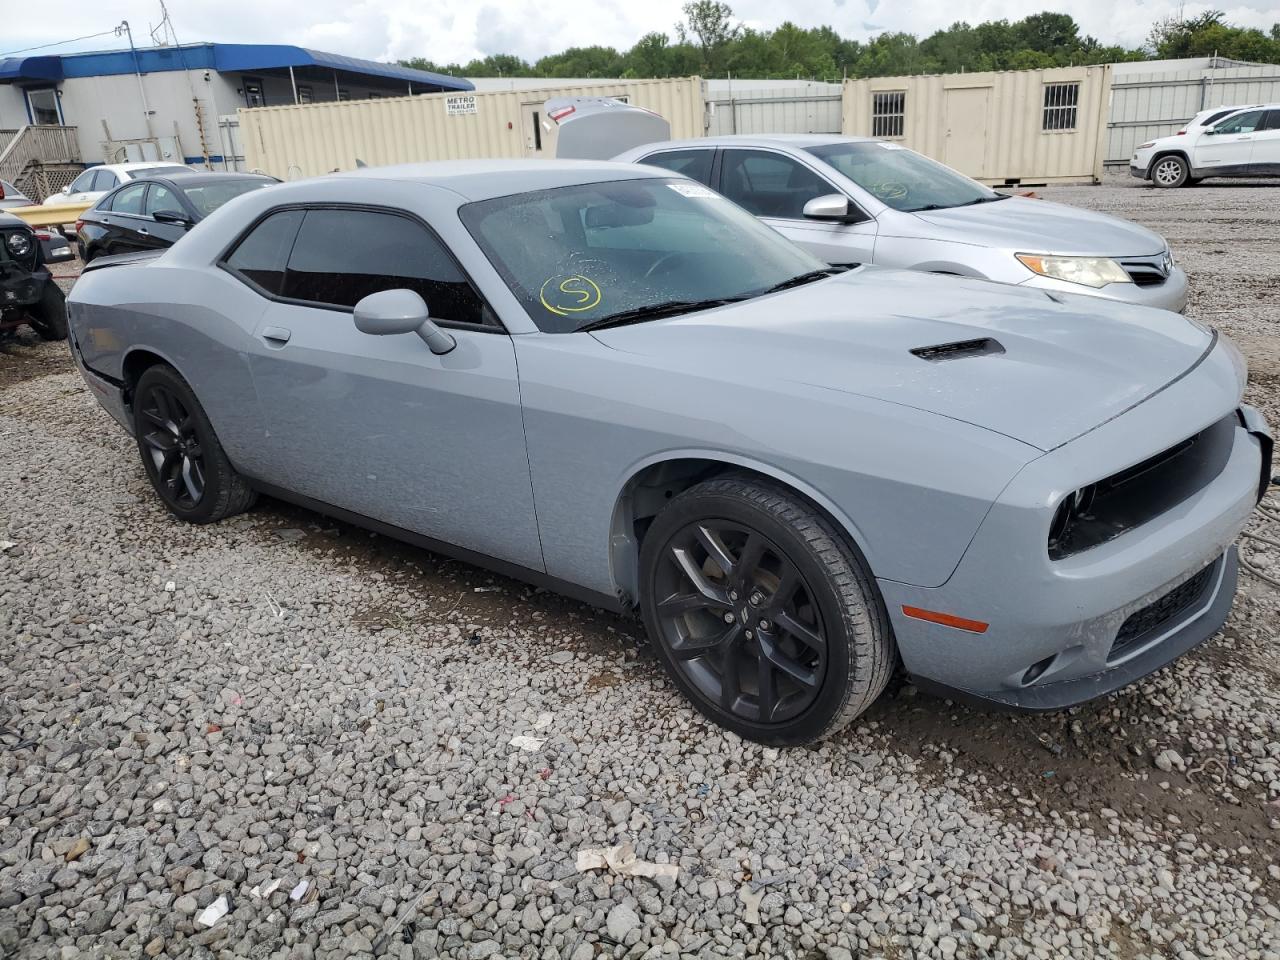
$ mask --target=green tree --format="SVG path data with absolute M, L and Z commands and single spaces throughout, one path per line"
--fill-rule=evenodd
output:
M 711 75 L 721 66 L 723 50 L 742 35 L 742 27 L 732 22 L 733 12 L 729 5 L 719 0 L 691 0 L 682 7 L 686 22 L 676 25 L 677 34 L 682 43 L 688 42 L 691 34 L 701 52 L 704 73 Z

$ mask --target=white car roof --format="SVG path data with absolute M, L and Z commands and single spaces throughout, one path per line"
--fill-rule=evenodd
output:
M 127 173 L 135 170 L 144 169 L 153 170 L 159 168 L 178 168 L 186 170 L 194 170 L 191 166 L 173 161 L 155 161 L 145 162 L 130 162 L 118 164 L 101 164 L 95 169 L 104 169 L 118 173 Z

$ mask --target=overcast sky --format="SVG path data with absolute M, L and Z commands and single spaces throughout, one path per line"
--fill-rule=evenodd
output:
M 403 0 L 170 0 L 169 7 L 179 40 L 297 44 L 358 57 L 387 60 L 421 56 L 440 62 L 463 62 L 480 55 L 511 52 L 530 60 L 568 47 L 601 44 L 626 49 L 647 31 L 663 31 L 674 37 L 673 25 L 680 19 L 682 0 L 561 0 L 485 0 L 454 4 Z M 830 25 L 844 36 L 862 39 L 883 31 L 908 31 L 922 36 L 958 20 L 1018 19 L 1042 8 L 1022 0 L 750 0 L 730 0 L 736 15 L 751 27 L 767 29 L 789 19 L 804 26 Z M 23 5 L 23 9 L 49 12 L 26 14 L 11 10 L 1 18 L 0 53 L 109 30 L 127 18 L 138 45 L 149 44 L 149 27 L 161 19 L 156 0 L 96 0 L 91 5 L 78 2 Z M 1073 14 L 1084 30 L 1107 43 L 1141 44 L 1154 21 L 1183 9 L 1188 17 L 1221 6 L 1234 24 L 1266 28 L 1280 20 L 1280 0 L 1249 0 L 1219 4 L 1162 0 L 1077 0 L 1057 6 Z M 105 36 L 50 48 L 48 53 L 121 47 L 124 41 Z M 5 0 L 0 6 L 18 5 L 18 0 Z

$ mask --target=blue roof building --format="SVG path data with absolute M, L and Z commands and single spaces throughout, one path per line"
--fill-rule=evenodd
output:
M 136 160 L 178 160 L 215 169 L 237 169 L 241 160 L 236 112 L 244 108 L 473 90 L 472 84 L 464 79 L 289 45 L 200 43 L 185 45 L 0 59 L 0 133 L 27 125 L 72 126 L 84 163 Z M 0 134 L 0 151 L 6 139 Z

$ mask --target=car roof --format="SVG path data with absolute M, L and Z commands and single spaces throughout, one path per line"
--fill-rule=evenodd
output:
M 261 174 L 226 172 L 208 172 L 195 171 L 178 175 L 154 174 L 133 179 L 126 185 L 154 181 L 163 183 L 182 189 L 219 182 L 256 181 L 275 182 L 275 178 Z
M 128 172 L 139 169 L 170 168 L 179 168 L 187 170 L 195 169 L 179 162 L 158 160 L 158 161 L 129 162 L 116 164 L 101 164 L 90 169 L 105 169 L 115 172 Z
M 652 179 L 656 174 L 633 164 L 597 161 L 546 159 L 500 159 L 486 160 L 445 161 L 362 168 L 354 171 L 332 174 L 322 179 L 366 179 L 411 182 L 447 189 L 468 200 L 478 200 L 578 184 L 633 179 Z M 295 181 L 299 187 L 309 181 Z
M 677 148 L 728 146 L 792 147 L 798 149 L 841 143 L 875 142 L 878 138 L 832 134 L 739 134 L 665 141 L 634 148 L 639 151 L 649 148 L 672 149 Z

